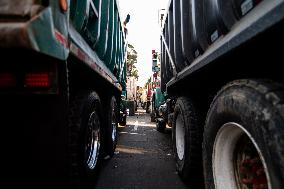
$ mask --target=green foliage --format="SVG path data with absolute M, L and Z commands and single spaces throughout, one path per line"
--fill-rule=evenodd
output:
M 138 76 L 138 71 L 135 65 L 137 62 L 137 58 L 138 56 L 136 51 L 132 45 L 130 44 L 128 44 L 127 53 L 127 76 L 134 77 L 137 79 L 138 79 L 139 75 Z
M 151 78 L 150 76 L 144 86 L 144 89 L 147 89 L 148 86 L 151 82 Z

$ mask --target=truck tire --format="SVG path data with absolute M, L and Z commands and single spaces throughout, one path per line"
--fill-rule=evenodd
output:
M 123 115 L 122 119 L 120 123 L 121 126 L 126 126 L 127 115 Z
M 162 118 L 157 118 L 156 121 L 156 130 L 159 132 L 164 133 L 166 128 L 166 123 L 164 119 Z
M 195 108 L 189 99 L 185 97 L 180 97 L 177 101 L 174 109 L 173 130 L 172 134 L 173 148 L 176 164 L 176 168 L 182 180 L 191 186 L 194 186 L 198 188 L 202 188 L 201 184 L 203 183 L 202 172 L 201 150 L 202 134 L 202 128 L 199 123 L 199 119 L 198 114 Z
M 107 108 L 108 109 L 107 118 L 106 132 L 105 135 L 106 133 L 105 139 L 106 137 L 106 154 L 112 157 L 114 153 L 116 147 L 118 134 L 117 132 L 118 126 L 118 108 L 115 97 L 112 97 Z
M 101 109 L 101 105 L 99 97 L 95 92 L 80 92 L 79 94 L 71 96 L 70 101 L 68 124 L 69 124 L 69 148 L 70 156 L 69 160 L 70 164 L 70 188 L 79 189 L 85 189 L 94 188 L 96 179 L 99 171 L 100 166 L 100 162 L 102 158 L 102 148 L 100 148 L 102 139 L 100 114 Z
M 245 188 L 267 188 L 269 189 L 284 188 L 283 178 L 284 180 L 284 124 L 284 95 L 284 89 L 282 85 L 270 81 L 258 80 L 238 80 L 226 85 L 217 95 L 213 101 L 207 116 L 203 140 L 203 160 L 206 188 L 230 189 Z
M 155 122 L 156 120 L 156 115 L 155 117 L 156 113 L 155 112 L 151 112 L 150 115 L 150 120 L 151 122 Z
M 135 101 L 128 101 L 127 105 L 128 104 L 129 113 L 129 116 L 134 116 L 135 114 Z

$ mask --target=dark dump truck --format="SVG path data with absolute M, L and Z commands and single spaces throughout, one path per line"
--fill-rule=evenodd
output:
M 283 70 L 284 14 L 284 0 L 171 0 L 164 19 L 161 35 L 161 88 L 166 98 L 166 109 L 168 125 L 172 127 L 173 149 L 175 156 L 177 170 L 182 179 L 190 185 L 200 188 L 235 189 L 254 188 L 279 189 L 284 187 L 284 83 Z
M 125 26 L 129 20 L 129 16 L 123 20 L 120 15 L 117 0 L 0 0 L 0 52 L 1 56 L 0 73 L 0 96 L 2 136 L 2 166 L 5 177 L 10 178 L 9 189 L 14 185 L 32 188 L 93 188 L 98 174 L 102 159 L 107 159 L 113 155 L 117 140 L 117 127 L 120 119 L 125 125 L 125 118 L 120 118 L 120 111 L 121 93 L 126 90 L 126 36 L 127 30 Z

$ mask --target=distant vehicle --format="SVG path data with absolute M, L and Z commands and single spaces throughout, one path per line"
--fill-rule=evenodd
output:
M 283 56 L 283 50 L 282 45 L 284 41 L 284 0 L 214 0 L 181 0 L 179 1 L 170 1 L 167 13 L 163 18 L 163 24 L 161 38 L 161 90 L 166 96 L 166 104 L 163 108 L 167 114 L 167 121 L 172 127 L 173 148 L 178 173 L 184 181 L 196 188 L 202 188 L 231 189 L 258 188 L 275 189 L 284 188 L 284 108 L 283 102 L 284 97 Z
M 161 79 L 160 64 L 158 60 L 159 54 L 155 51 L 157 50 L 152 50 L 152 69 L 153 75 L 151 78 L 152 82 L 151 83 L 152 87 L 151 88 L 151 114 L 150 112 L 151 120 L 152 122 L 156 122 L 156 127 L 157 131 L 162 132 L 166 131 L 165 130 L 168 117 L 167 118 L 168 114 L 164 111 L 167 111 L 165 97 L 166 93 L 161 92 Z
M 40 183 L 37 188 L 78 188 L 82 189 L 93 188 L 101 161 L 105 157 L 111 157 L 114 153 L 117 141 L 117 126 L 119 122 L 125 125 L 126 120 L 125 109 L 122 109 L 120 114 L 121 93 L 126 91 L 125 81 L 126 77 L 126 25 L 130 18 L 129 14 L 124 21 L 120 16 L 117 1 L 100 0 L 96 1 L 82 0 L 78 1 L 72 0 L 0 0 L 0 46 L 1 50 L 0 81 L 1 109 L 1 125 L 5 123 L 2 132 L 16 144 L 7 143 L 8 149 L 15 149 L 0 152 L 9 156 L 8 160 L 14 173 L 12 178 L 16 181 L 26 176 L 25 182 L 31 181 L 27 186 L 31 187 L 38 179 Z
M 125 126 L 126 125 L 127 115 L 129 115 L 129 110 L 127 110 L 127 106 L 126 102 L 127 103 L 126 99 L 125 95 L 126 97 L 125 91 L 122 95 L 120 106 L 120 123 L 118 123 L 122 126 Z
M 151 84 L 153 83 L 149 83 L 147 86 L 147 90 L 146 101 L 146 113 L 150 113 L 151 111 L 151 106 L 150 108 L 151 104 L 151 100 L 152 92 L 152 88 Z

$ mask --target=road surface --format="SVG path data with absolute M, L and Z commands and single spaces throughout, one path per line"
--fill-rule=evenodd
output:
M 165 134 L 162 134 L 156 131 L 155 124 L 150 122 L 150 116 L 143 111 L 138 109 L 135 116 L 129 116 L 127 119 L 127 125 L 124 127 L 119 127 L 119 138 L 117 148 L 114 157 L 108 161 L 104 162 L 97 184 L 96 189 L 160 189 L 158 188 L 167 189 L 185 189 L 186 187 L 182 182 L 176 172 L 172 151 L 171 142 L 171 130 L 167 129 Z

